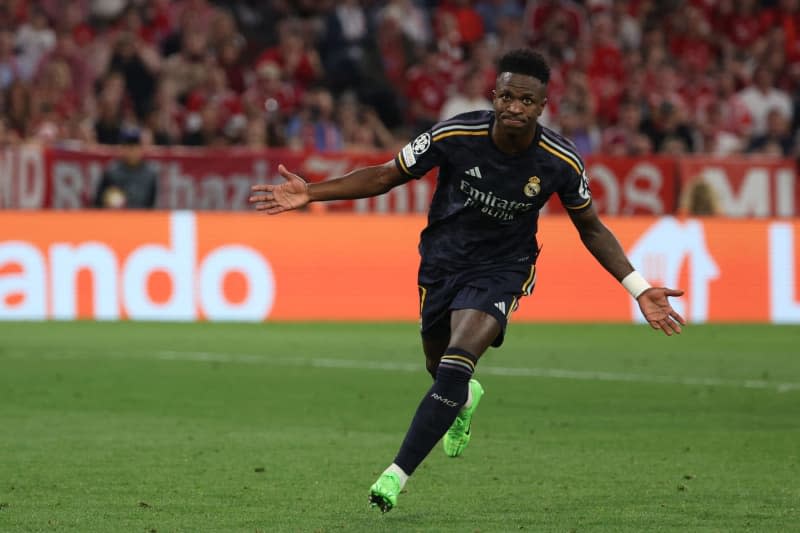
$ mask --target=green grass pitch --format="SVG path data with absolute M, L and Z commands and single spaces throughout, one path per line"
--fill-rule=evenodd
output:
M 689 325 L 682 336 L 668 338 L 644 326 L 511 324 L 505 346 L 488 352 L 477 368 L 487 393 L 474 419 L 472 443 L 460 459 L 448 459 L 438 445 L 409 482 L 394 511 L 385 515 L 367 506 L 367 489 L 394 456 L 420 398 L 429 385 L 414 324 L 184 324 L 80 323 L 0 323 L 0 531 L 149 532 L 404 532 L 619 531 L 800 532 L 800 328 L 793 326 Z

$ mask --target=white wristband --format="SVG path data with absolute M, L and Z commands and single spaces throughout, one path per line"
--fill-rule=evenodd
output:
M 652 287 L 641 274 L 634 270 L 622 279 L 621 283 L 626 288 L 633 298 L 638 298 L 643 292 Z

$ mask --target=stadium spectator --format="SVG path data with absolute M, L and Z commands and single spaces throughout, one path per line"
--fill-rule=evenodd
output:
M 197 30 L 205 34 L 210 34 L 215 20 L 221 11 L 208 0 L 179 0 L 167 2 L 167 15 L 170 20 L 174 21 L 183 19 L 190 13 L 194 20 L 193 25 Z
M 709 106 L 715 105 L 719 106 L 719 117 L 721 129 L 739 137 L 749 137 L 752 130 L 752 118 L 750 112 L 741 97 L 737 92 L 737 81 L 733 72 L 722 69 L 715 74 L 716 86 L 716 92 L 704 95 L 697 103 L 698 115 L 696 119 L 697 124 L 704 122 Z
M 14 145 L 18 143 L 20 139 L 19 135 L 12 129 L 8 127 L 7 120 L 0 114 L 0 150 L 10 146 Z
M 161 58 L 157 51 L 137 34 L 127 31 L 119 34 L 115 43 L 108 70 L 112 72 L 119 72 L 124 79 L 126 93 L 138 118 L 143 119 L 148 110 L 152 108 L 158 77 L 161 67 Z
M 364 152 L 394 150 L 395 138 L 383 123 L 378 115 L 374 110 L 359 103 L 353 92 L 342 94 L 338 103 L 338 122 L 341 126 L 342 137 L 345 151 Z
M 275 115 L 279 121 L 286 121 L 299 109 L 302 93 L 296 86 L 284 80 L 281 67 L 277 63 L 271 62 L 262 62 L 258 67 L 255 74 L 255 83 L 241 96 L 246 115 L 253 116 L 265 114 Z
M 245 47 L 245 43 L 244 39 L 241 35 L 237 35 L 222 41 L 220 46 L 217 59 L 219 64 L 224 70 L 227 80 L 228 86 L 238 94 L 245 92 L 247 85 L 248 72 L 243 55 Z
M 341 130 L 335 121 L 334 106 L 334 100 L 330 91 L 321 87 L 316 87 L 306 92 L 300 112 L 290 119 L 287 128 L 287 143 L 289 147 L 300 150 L 305 149 L 312 149 L 320 151 L 332 151 L 341 150 L 344 146 Z
M 4 110 L 6 116 L 8 129 L 21 139 L 28 138 L 30 131 L 30 125 L 33 114 L 33 105 L 29 85 L 21 80 L 17 80 L 12 83 L 6 91 Z
M 711 68 L 716 58 L 717 53 L 711 39 L 711 27 L 702 10 L 697 7 L 689 5 L 684 11 L 680 23 L 676 25 L 668 40 L 669 51 L 676 59 L 682 73 L 705 73 Z
M 365 74 L 363 71 L 367 49 L 371 45 L 372 35 L 367 14 L 358 0 L 345 0 L 339 3 L 325 19 L 325 30 L 320 44 L 321 58 L 326 76 L 326 83 L 336 92 L 357 87 L 364 79 Z
M 89 15 L 95 22 L 102 26 L 109 25 L 114 22 L 117 18 L 125 9 L 127 4 L 127 0 L 104 0 L 100 1 L 89 1 Z
M 379 17 L 379 24 L 376 38 L 381 71 L 386 81 L 394 87 L 398 94 L 405 94 L 406 88 L 406 74 L 413 62 L 414 46 L 413 42 L 401 29 L 400 25 L 394 16 Z
M 656 152 L 676 154 L 689 152 L 693 151 L 694 144 L 693 133 L 686 121 L 683 112 L 669 101 L 662 101 L 652 112 L 651 116 L 644 120 L 641 126 L 641 131 L 648 136 Z
M 21 70 L 14 52 L 13 35 L 8 30 L 0 30 L 0 90 L 5 90 L 16 80 L 21 78 Z
M 604 129 L 601 137 L 602 154 L 614 156 L 623 156 L 646 155 L 652 151 L 652 143 L 648 137 L 644 136 L 647 140 L 648 148 L 643 150 L 641 144 L 641 139 L 643 135 L 640 131 L 642 112 L 642 106 L 633 99 L 625 99 L 620 103 L 619 112 L 619 119 L 616 125 Z
M 332 1 L 240 0 L 229 2 L 207 0 L 15 1 L 0 4 L 0 94 L 9 128 L 26 138 L 37 132 L 52 141 L 86 137 L 82 123 L 111 123 L 110 115 L 119 114 L 152 132 L 156 143 L 180 143 L 184 136 L 186 106 L 195 91 L 207 86 L 211 71 L 220 66 L 227 76 L 226 88 L 240 95 L 244 119 L 228 123 L 229 105 L 219 107 L 223 141 L 229 144 L 246 143 L 245 124 L 255 120 L 268 124 L 267 144 L 273 146 L 286 138 L 286 125 L 298 111 L 304 91 L 323 82 L 336 95 L 352 89 L 361 103 L 375 110 L 393 134 L 403 136 L 438 119 L 442 107 L 468 69 L 481 68 L 488 92 L 494 83 L 493 62 L 504 52 L 532 43 L 552 64 L 551 102 L 541 119 L 543 123 L 559 125 L 558 106 L 581 93 L 587 121 L 604 131 L 619 124 L 621 100 L 650 98 L 641 118 L 652 122 L 664 100 L 677 107 L 698 149 L 733 150 L 734 136 L 748 146 L 751 135 L 764 135 L 767 111 L 775 106 L 791 117 L 790 134 L 800 130 L 800 115 L 793 102 L 800 102 L 800 0 L 689 0 L 677 2 L 610 0 L 448 0 L 440 2 L 409 0 Z M 124 95 L 115 114 L 99 101 L 111 71 L 123 72 Z M 165 79 L 175 88 L 169 106 L 155 94 Z M 49 85 L 69 78 L 71 86 L 62 98 Z M 709 112 L 723 120 L 713 128 L 701 121 Z M 116 143 L 117 134 L 99 134 L 96 141 Z M 635 151 L 645 151 L 649 142 L 638 136 Z M 433 76 L 422 74 L 428 59 L 434 64 Z M 619 141 L 614 149 L 629 151 L 630 144 Z M 12 98 L 17 102 L 13 117 L 8 115 Z M 15 85 L 19 79 L 32 82 L 30 87 Z M 583 78 L 585 88 L 578 92 L 575 83 Z M 19 102 L 30 100 L 27 111 Z M 773 79 L 764 83 L 764 71 Z M 719 101 L 720 110 L 709 111 Z
M 749 153 L 758 153 L 777 156 L 787 157 L 793 155 L 800 155 L 795 153 L 795 139 L 790 130 L 790 121 L 781 109 L 773 108 L 768 111 L 766 120 L 767 124 L 765 132 L 760 135 L 756 135 L 751 138 L 746 150 Z
M 578 153 L 582 156 L 594 154 L 601 142 L 601 136 L 597 127 L 593 122 L 587 106 L 583 105 L 574 106 L 568 103 L 560 106 L 555 129 L 563 136 L 571 140 L 574 144 Z
M 482 17 L 478 11 L 472 6 L 472 0 L 445 0 L 438 7 L 434 16 L 437 17 L 447 17 L 451 18 L 455 25 L 455 30 L 458 34 L 459 38 L 458 44 L 462 47 L 468 47 L 482 39 L 485 31 Z
M 418 64 L 411 66 L 407 73 L 406 98 L 409 103 L 409 118 L 413 129 L 420 131 L 428 128 L 438 121 L 443 106 L 448 94 L 449 82 L 448 76 L 441 71 L 439 52 L 437 45 L 432 45 L 420 53 L 421 57 Z
M 691 180 L 683 190 L 678 211 L 680 215 L 691 216 L 713 216 L 721 214 L 718 195 L 714 189 L 702 175 Z
M 40 59 L 34 78 L 37 82 L 42 72 L 46 71 L 50 62 L 57 62 L 64 63 L 70 72 L 72 89 L 79 99 L 83 106 L 92 89 L 95 78 L 90 66 L 76 45 L 72 36 L 69 32 L 62 32 L 57 34 L 56 45 Z
M 623 51 L 634 50 L 638 50 L 641 44 L 643 23 L 636 17 L 636 13 L 643 14 L 645 10 L 641 9 L 642 3 L 632 2 L 628 0 L 612 0 L 610 8 L 611 12 L 611 16 L 615 23 L 620 45 Z
M 280 67 L 287 80 L 302 90 L 307 88 L 322 77 L 323 73 L 322 64 L 318 52 L 307 41 L 310 35 L 310 30 L 302 20 L 293 18 L 281 22 L 278 29 L 279 40 L 277 45 L 266 50 L 256 59 L 256 69 L 265 63 L 275 63 Z
M 536 123 L 547 101 L 546 92 L 549 69 L 542 56 L 523 50 L 501 57 L 493 111 L 474 112 L 437 125 L 415 138 L 388 163 L 354 170 L 343 177 L 310 184 L 280 164 L 279 171 L 287 181 L 279 185 L 255 185 L 250 201 L 269 215 L 302 208 L 312 202 L 377 196 L 437 168 L 440 176 L 419 247 L 421 258 L 419 277 L 422 344 L 428 370 L 435 381 L 421 401 L 396 458 L 369 489 L 370 503 L 385 512 L 393 508 L 406 482 L 441 438 L 446 455 L 457 458 L 471 440 L 470 421 L 484 391 L 472 376 L 479 359 L 489 347 L 502 345 L 508 318 L 522 296 L 529 294 L 535 279 L 537 215 L 550 195 L 556 193 L 570 212 L 570 217 L 584 244 L 602 266 L 628 289 L 651 326 L 669 335 L 680 332 L 684 319 L 669 306 L 668 297 L 681 296 L 683 291 L 651 287 L 633 268 L 613 234 L 602 224 L 593 207 L 581 160 L 568 141 Z M 529 177 L 532 164 L 547 175 Z
M 521 4 L 518 0 L 477 0 L 474 5 L 474 9 L 478 13 L 482 20 L 482 24 L 485 32 L 492 40 L 496 40 L 498 36 L 503 33 L 502 23 L 501 20 L 509 18 L 514 19 L 521 20 L 523 13 L 523 8 Z
M 378 15 L 379 19 L 391 19 L 399 26 L 403 34 L 416 46 L 425 46 L 432 42 L 432 33 L 429 13 L 417 6 L 413 0 L 388 0 L 385 6 L 380 10 Z
M 174 84 L 169 78 L 161 77 L 154 96 L 152 108 L 148 110 L 143 126 L 147 129 L 152 144 L 166 146 L 180 143 L 182 133 L 180 125 L 184 112 L 178 101 Z
M 586 10 L 579 4 L 571 0 L 527 0 L 526 9 L 524 16 L 525 32 L 531 45 L 535 47 L 542 44 L 540 38 L 547 34 L 546 27 L 550 24 L 563 24 L 565 33 L 571 36 L 574 42 L 582 41 L 585 36 L 586 20 Z
M 767 127 L 767 116 L 770 110 L 775 109 L 790 121 L 793 114 L 793 103 L 787 92 L 774 86 L 774 73 L 764 65 L 757 66 L 753 75 L 753 84 L 739 91 L 738 97 L 747 109 L 752 121 L 751 135 L 756 136 L 765 134 Z
M 115 144 L 119 142 L 121 130 L 126 113 L 127 102 L 125 97 L 124 84 L 124 79 L 121 73 L 111 72 L 102 80 L 97 105 L 98 110 L 95 122 L 95 137 L 100 144 Z
M 180 51 L 168 56 L 162 65 L 164 75 L 174 83 L 179 98 L 185 98 L 195 88 L 206 83 L 209 69 L 214 63 L 214 57 L 209 53 L 207 35 L 191 23 L 188 27 L 184 28 L 181 33 L 181 46 Z
M 15 46 L 18 50 L 17 59 L 22 76 L 26 81 L 33 78 L 43 56 L 56 46 L 56 34 L 44 11 L 34 4 L 29 10 L 28 21 L 20 25 L 17 29 L 15 37 Z
M 158 175 L 153 165 L 143 158 L 141 132 L 136 129 L 123 129 L 118 140 L 121 145 L 121 153 L 119 157 L 111 161 L 107 166 L 103 174 L 95 194 L 94 206 L 99 208 L 116 209 L 146 209 L 155 207 L 157 198 Z
M 741 152 L 744 148 L 744 139 L 728 126 L 729 117 L 725 115 L 723 103 L 719 100 L 711 100 L 705 107 L 702 114 L 697 121 L 697 131 L 698 151 L 709 154 L 722 156 Z
M 759 10 L 758 0 L 737 0 L 733 2 L 725 1 L 719 2 L 717 12 L 713 18 L 718 35 L 722 34 L 735 51 L 753 52 L 760 53 L 763 48 L 763 37 L 767 28 L 765 24 L 764 12 Z
M 52 142 L 58 140 L 63 123 L 81 109 L 81 97 L 74 89 L 73 77 L 66 61 L 59 59 L 54 59 L 44 64 L 32 89 L 32 94 L 34 105 L 34 112 L 31 122 L 31 134 L 39 140 Z
M 439 119 L 444 120 L 453 116 L 471 111 L 486 110 L 491 109 L 491 102 L 487 97 L 487 93 L 485 89 L 485 82 L 481 71 L 474 67 L 466 73 L 461 81 L 457 85 L 454 93 L 450 94 L 445 101 L 442 107 Z

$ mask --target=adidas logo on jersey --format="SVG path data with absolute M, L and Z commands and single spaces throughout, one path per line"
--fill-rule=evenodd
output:
M 500 310 L 503 314 L 506 314 L 506 306 L 505 302 L 502 301 L 494 303 L 494 306 Z
M 482 178 L 482 176 L 480 170 L 478 166 L 476 166 L 464 172 L 468 175 L 477 178 Z

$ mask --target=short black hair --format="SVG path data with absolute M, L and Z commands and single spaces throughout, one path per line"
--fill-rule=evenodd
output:
M 503 55 L 498 62 L 498 73 L 502 73 L 506 72 L 534 77 L 546 85 L 549 81 L 550 77 L 550 68 L 545 59 L 541 54 L 532 50 L 525 48 L 510 51 Z

